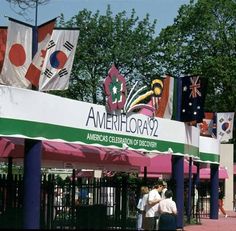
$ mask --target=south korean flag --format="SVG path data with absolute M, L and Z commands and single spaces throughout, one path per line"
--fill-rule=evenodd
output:
M 68 89 L 69 83 L 69 79 L 73 63 L 79 32 L 78 30 L 65 30 L 61 29 L 59 30 L 54 30 L 50 41 L 48 44 L 47 52 L 45 57 L 45 61 L 43 65 L 39 83 L 39 91 L 59 90 L 63 90 Z
M 224 143 L 225 142 L 229 142 L 229 140 L 233 138 L 233 130 L 234 124 L 233 126 L 234 118 L 234 112 L 224 112 L 220 113 L 217 113 L 217 138 L 220 142 Z

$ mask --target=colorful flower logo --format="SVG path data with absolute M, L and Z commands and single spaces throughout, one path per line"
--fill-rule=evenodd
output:
M 104 90 L 107 97 L 107 102 L 108 110 L 111 111 L 116 110 L 123 109 L 125 104 L 126 98 L 125 94 L 126 92 L 126 83 L 125 79 L 119 72 L 114 65 L 113 65 L 110 70 L 109 69 L 108 75 L 105 79 L 104 84 Z

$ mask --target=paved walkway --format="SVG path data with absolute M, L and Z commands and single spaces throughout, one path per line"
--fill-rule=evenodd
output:
M 201 224 L 195 225 L 188 225 L 184 227 L 184 231 L 236 231 L 236 212 L 232 211 L 226 211 L 228 215 L 228 217 L 226 218 L 221 214 L 219 215 L 219 219 L 213 220 L 215 219 L 201 219 Z

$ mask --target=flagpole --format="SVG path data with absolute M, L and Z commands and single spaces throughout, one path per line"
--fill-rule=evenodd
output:
M 183 224 L 184 204 L 184 156 L 172 155 L 172 178 L 175 183 L 175 188 L 176 202 L 178 213 L 176 219 L 176 224 L 177 228 L 182 229 L 183 229 L 184 224 Z M 177 78 L 177 109 L 176 116 L 175 120 L 180 121 L 181 117 L 180 111 L 181 105 L 181 97 L 180 97 L 182 86 L 182 80 L 179 75 Z M 181 46 L 178 46 L 178 58 L 180 53 L 179 47 Z M 178 76 L 180 73 L 178 69 L 178 71 Z M 179 38 L 178 41 L 180 40 Z M 178 67 L 179 69 L 179 64 Z
M 38 0 L 36 0 L 36 4 L 35 15 L 35 27 L 37 27 L 38 11 Z
M 24 197 L 23 204 L 24 208 L 23 227 L 25 229 L 40 229 L 40 200 L 41 178 L 41 160 L 42 142 L 41 140 L 25 139 L 24 168 Z M 38 37 L 37 24 L 38 4 L 38 0 L 36 0 L 35 24 L 33 28 L 32 54 L 32 60 L 38 49 Z M 37 90 L 33 85 L 32 86 L 32 90 Z

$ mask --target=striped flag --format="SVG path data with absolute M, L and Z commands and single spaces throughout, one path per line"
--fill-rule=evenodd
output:
M 217 139 L 218 139 L 222 142 L 227 142 L 231 139 L 233 138 L 233 126 L 234 116 L 234 112 L 225 112 L 223 113 L 217 113 Z
M 7 28 L 5 27 L 1 27 L 0 30 L 0 74 L 1 72 L 4 60 L 6 48 L 7 34 Z
M 158 117 L 169 119 L 172 119 L 174 103 L 175 103 L 175 97 L 174 99 L 175 93 L 176 86 L 175 88 L 176 82 L 177 80 L 170 76 L 166 76 L 166 77 L 163 81 L 163 89 L 161 97 L 159 98 L 158 107 L 157 107 L 155 115 Z
M 25 76 L 35 87 L 38 87 L 39 83 L 39 80 L 42 69 L 43 64 L 47 49 L 48 43 L 50 41 L 53 30 L 56 21 L 56 17 L 55 19 L 49 21 L 43 24 L 38 27 L 38 48 L 37 52 L 34 57 L 32 62 L 29 67 Z
M 0 83 L 6 85 L 18 87 L 23 88 L 31 88 L 31 83 L 25 77 L 26 72 L 31 62 L 32 58 L 32 26 L 16 20 L 9 17 L 9 24 L 7 32 L 7 40 L 5 56 L 1 74 L 0 77 Z
M 53 31 L 51 39 L 48 44 L 47 52 L 45 57 L 45 61 L 43 65 L 42 70 L 40 77 L 39 84 L 39 91 L 58 90 L 64 90 L 68 88 L 69 84 L 69 79 L 73 63 L 79 32 L 78 30 L 65 30 L 61 29 L 59 30 L 55 30 Z

